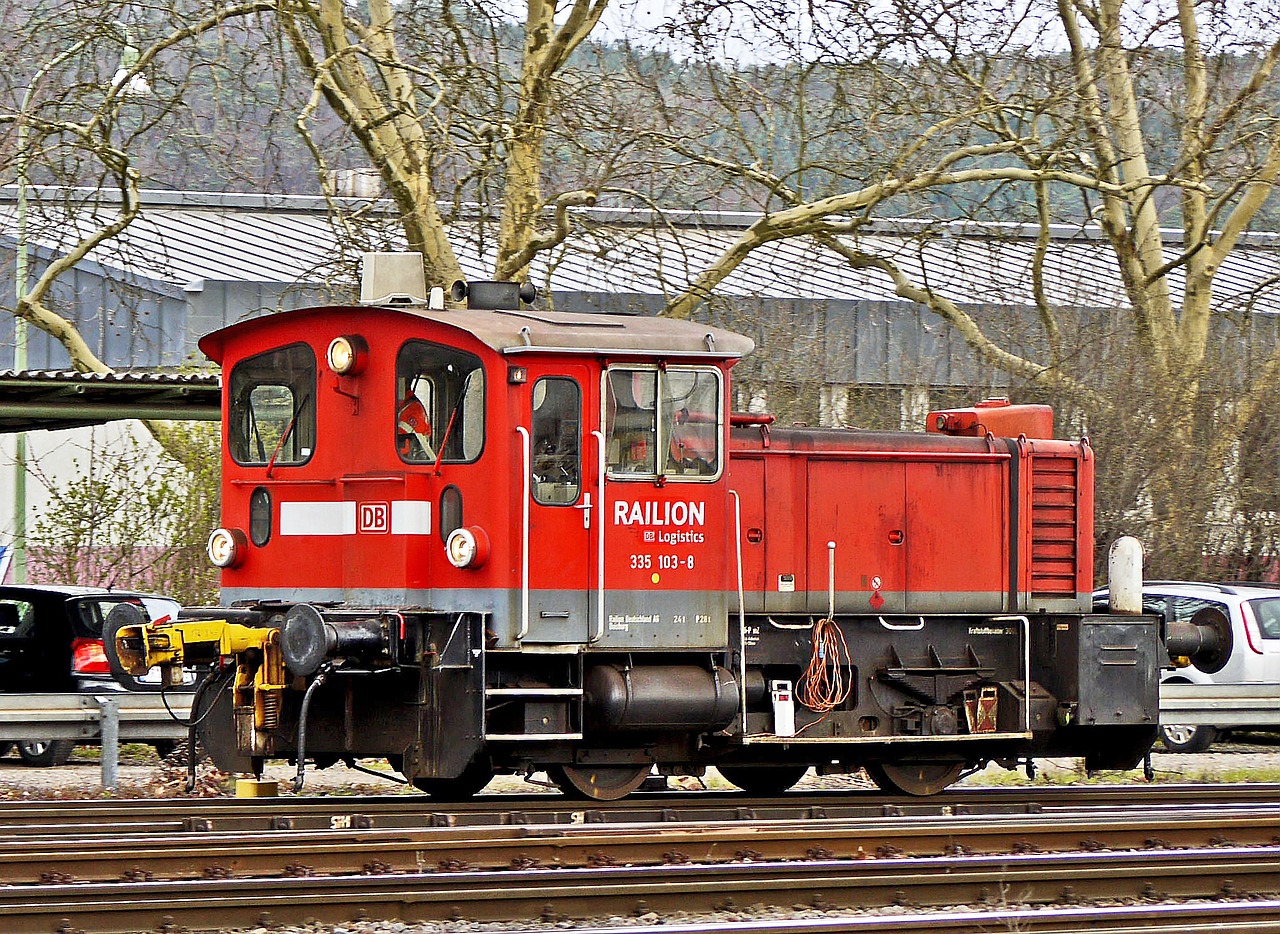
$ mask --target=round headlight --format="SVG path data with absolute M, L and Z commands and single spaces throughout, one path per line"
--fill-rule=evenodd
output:
M 487 534 L 477 526 L 458 528 L 450 534 L 446 543 L 447 556 L 451 564 L 458 568 L 476 568 L 484 565 L 489 553 L 489 540 Z
M 218 528 L 210 536 L 207 547 L 208 557 L 213 565 L 220 568 L 229 568 L 237 566 L 243 558 L 247 548 L 247 541 L 243 532 L 238 529 Z
M 363 369 L 368 353 L 367 344 L 362 337 L 352 335 L 335 338 L 328 347 L 327 356 L 328 365 L 333 372 L 339 375 L 354 376 Z

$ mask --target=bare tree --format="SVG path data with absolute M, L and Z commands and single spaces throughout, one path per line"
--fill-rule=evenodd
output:
M 1130 428 L 1170 438 L 1164 465 L 1152 465 L 1133 499 L 1170 529 L 1157 566 L 1191 568 L 1203 550 L 1213 496 L 1189 498 L 1179 466 L 1195 458 L 1225 464 L 1275 386 L 1280 354 L 1266 354 L 1228 406 L 1209 391 L 1217 271 L 1271 198 L 1280 164 L 1280 126 L 1273 74 L 1280 49 L 1276 0 L 1226 7 L 1196 0 L 975 0 L 911 0 L 891 5 L 832 0 L 684 0 L 666 30 L 695 55 L 650 71 L 630 49 L 591 42 L 610 0 L 526 0 L 517 11 L 466 0 L 369 1 L 357 6 L 336 0 L 179 0 L 141 20 L 125 3 L 95 3 L 76 36 L 101 35 L 65 59 L 43 54 L 42 92 L 0 119 L 33 134 L 21 158 L 61 144 L 60 177 L 108 181 L 123 192 L 121 211 L 75 242 L 18 303 L 18 314 L 62 340 L 81 369 L 101 366 L 76 340 L 75 329 L 42 304 L 51 277 L 135 217 L 139 131 L 122 119 L 131 77 L 225 73 L 233 33 L 271 54 L 272 119 L 292 122 L 330 196 L 329 170 L 365 162 L 378 173 L 433 281 L 460 278 L 463 265 L 445 231 L 465 201 L 493 207 L 500 218 L 495 242 L 472 242 L 498 278 L 525 278 L 533 259 L 562 245 L 579 219 L 572 208 L 593 203 L 670 208 L 740 199 L 766 211 L 720 257 L 690 267 L 688 278 L 667 296 L 665 314 L 686 317 L 718 292 L 753 251 L 783 238 L 809 237 L 857 268 L 882 274 L 901 298 L 924 305 L 962 335 L 980 357 L 1035 391 L 1063 393 L 1094 420 L 1121 408 Z M 1040 226 L 1031 278 L 1037 334 L 1012 342 L 949 289 L 920 275 L 918 267 L 864 235 L 874 215 L 1019 219 Z M 1055 301 L 1046 257 L 1050 223 L 1097 221 L 1108 243 L 1126 295 L 1116 336 L 1157 406 L 1117 405 L 1112 385 L 1092 377 L 1080 311 Z M 150 129 L 181 125 L 191 83 L 171 78 L 147 120 Z M 141 37 L 119 83 L 106 46 L 122 18 Z M 690 200 L 695 185 L 716 194 Z M 1182 229 L 1176 245 L 1161 230 Z
M 34 40 L 20 52 L 27 65 L 24 84 L 10 84 L 7 93 L 13 107 L 0 113 L 0 127 L 9 130 L 9 160 L 18 187 L 19 291 L 14 308 L 15 316 L 62 342 L 76 370 L 106 373 L 110 368 L 96 355 L 72 320 L 49 306 L 48 296 L 58 278 L 124 231 L 139 216 L 142 178 L 134 156 L 157 129 L 172 125 L 182 106 L 183 84 L 171 85 L 162 96 L 148 77 L 157 75 L 157 63 L 225 24 L 270 7 L 266 0 L 248 0 L 179 20 L 140 48 L 130 25 L 118 18 L 128 10 L 127 4 L 103 3 L 66 23 L 60 10 L 52 18 L 37 4 L 24 24 L 24 34 Z M 28 277 L 21 267 L 32 241 L 49 244 L 55 256 Z M 45 200 L 29 206 L 27 196 L 35 182 L 56 184 L 54 205 Z M 103 200 L 93 192 L 114 188 L 119 197 Z
M 694 0 L 676 27 L 709 49 L 742 24 L 770 33 L 793 74 L 805 73 L 795 62 L 823 63 L 822 85 L 838 89 L 841 75 L 859 72 L 876 92 L 853 102 L 850 111 L 868 143 L 851 151 L 861 180 L 848 185 L 828 150 L 798 149 L 782 160 L 742 160 L 672 139 L 687 157 L 754 183 L 769 197 L 767 212 L 668 309 L 681 316 L 714 291 L 759 245 L 796 234 L 816 238 L 857 268 L 880 270 L 901 297 L 927 306 L 959 331 L 981 357 L 1026 385 L 1062 393 L 1097 428 L 1110 418 L 1114 444 L 1143 447 L 1145 455 L 1117 488 L 1129 490 L 1115 516 L 1148 517 L 1154 568 L 1161 573 L 1202 573 L 1212 527 L 1235 474 L 1226 468 L 1275 387 L 1280 353 L 1273 342 L 1246 373 L 1213 346 L 1232 327 L 1214 290 L 1221 265 L 1273 197 L 1280 164 L 1280 114 L 1274 70 L 1280 54 L 1280 9 L 1268 2 L 1230 8 L 1187 0 L 1082 0 L 962 5 L 934 0 L 884 6 L 830 2 L 808 10 L 787 2 L 747 4 Z M 962 191 L 965 216 L 1030 221 L 1042 230 L 1031 275 L 1041 333 L 1031 345 L 1015 348 L 967 311 L 954 292 L 921 278 L 919 268 L 871 246 L 863 233 L 872 217 L 944 212 L 940 191 Z M 1105 366 L 1075 310 L 1052 301 L 1047 242 L 1052 222 L 1100 225 L 1123 287 L 1125 304 L 1107 325 L 1114 366 Z M 758 83 L 717 95 L 735 128 L 760 111 Z M 823 105 L 820 95 L 802 96 L 785 109 L 794 123 Z M 878 145 L 903 127 L 903 118 L 916 132 L 896 145 Z M 824 198 L 798 183 L 801 177 L 825 179 Z

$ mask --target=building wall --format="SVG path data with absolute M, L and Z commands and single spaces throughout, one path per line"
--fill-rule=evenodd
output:
M 49 489 L 83 474 L 92 452 L 95 448 L 100 456 L 110 457 L 113 451 L 123 450 L 131 437 L 159 454 L 159 448 L 140 421 L 131 420 L 111 423 L 97 427 L 27 433 L 28 461 L 30 465 L 26 487 L 28 537 L 32 535 L 40 518 L 57 504 Z M 12 544 L 14 530 L 16 434 L 2 434 L 0 438 L 0 544 Z M 6 582 L 14 581 L 14 569 L 10 567 Z M 76 583 L 71 581 L 45 581 L 49 583 Z M 120 581 L 120 586 L 130 586 L 128 581 Z

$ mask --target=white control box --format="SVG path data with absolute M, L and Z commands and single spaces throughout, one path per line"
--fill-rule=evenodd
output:
M 795 715 L 792 682 L 783 680 L 770 681 L 774 723 L 774 734 L 778 736 L 795 736 Z

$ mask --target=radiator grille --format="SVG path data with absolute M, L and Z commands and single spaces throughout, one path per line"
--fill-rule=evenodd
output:
M 1078 559 L 1077 542 L 1078 462 L 1073 458 L 1035 458 L 1032 464 L 1033 483 L 1032 494 L 1031 594 L 1050 596 L 1075 595 Z

